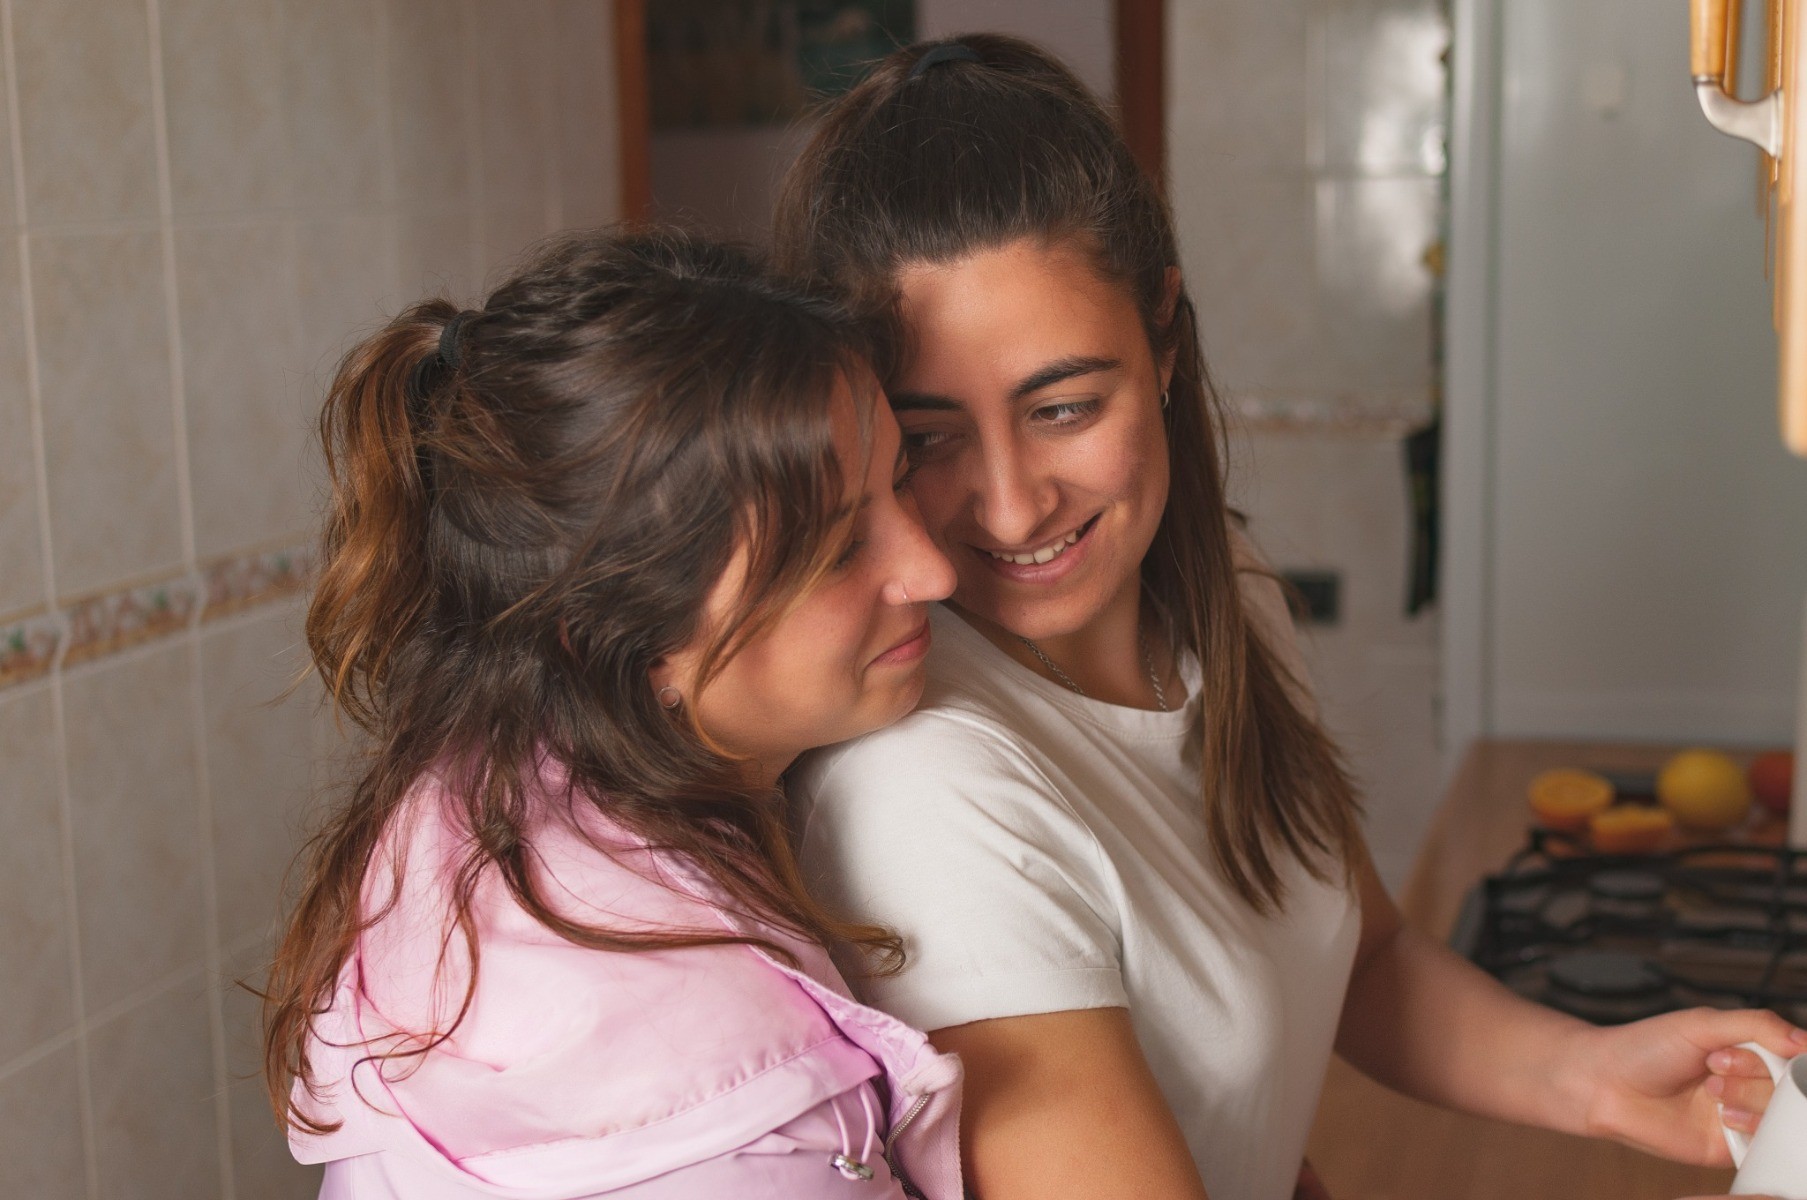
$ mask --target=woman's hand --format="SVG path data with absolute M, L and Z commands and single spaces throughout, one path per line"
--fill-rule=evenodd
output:
M 1581 1029 L 1575 1035 L 1569 1060 L 1586 1084 L 1589 1100 L 1586 1117 L 1589 1133 L 1613 1138 L 1662 1157 L 1708 1166 L 1728 1166 L 1731 1162 L 1721 1129 L 1721 1123 L 1746 1132 L 1754 1130 L 1774 1088 L 1767 1070 L 1757 1055 L 1735 1048 L 1741 1042 L 1755 1042 L 1786 1058 L 1807 1052 L 1807 1034 L 1772 1012 L 1758 1010 L 1726 1011 L 1703 1008 L 1666 1014 L 1619 1027 Z

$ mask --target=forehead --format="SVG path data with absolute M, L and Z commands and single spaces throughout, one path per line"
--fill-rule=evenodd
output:
M 889 475 L 898 438 L 897 426 L 888 404 L 884 403 L 882 388 L 869 367 L 862 365 L 837 376 L 831 400 L 831 427 L 835 450 L 845 476 L 847 490 L 857 495 L 863 489 L 862 479 L 877 474 Z
M 1139 313 L 1129 289 L 1101 274 L 1081 247 L 1069 240 L 1052 243 L 1026 239 L 978 251 L 946 263 L 912 265 L 901 270 L 898 281 L 901 314 L 910 332 L 913 352 L 906 375 L 914 379 L 920 372 L 957 358 L 965 372 L 984 365 L 1015 377 L 1037 369 L 1052 358 L 1075 355 L 1126 357 L 1134 343 L 1146 341 Z

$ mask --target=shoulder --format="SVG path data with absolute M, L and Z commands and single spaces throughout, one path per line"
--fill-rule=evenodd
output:
M 807 853 L 819 852 L 822 839 L 893 847 L 951 843 L 962 837 L 1010 835 L 1045 838 L 1050 827 L 1075 827 L 1078 823 L 1063 793 L 1023 735 L 971 706 L 930 703 L 883 730 L 804 757 L 788 779 L 794 820 Z
M 660 1171 L 725 1152 L 872 1074 L 874 1064 L 840 1037 L 833 1019 L 798 981 L 750 946 L 734 944 L 619 952 L 573 941 L 540 923 L 489 870 L 481 875 L 470 903 L 478 953 L 475 972 L 451 919 L 450 880 L 468 845 L 455 820 L 423 789 L 395 827 L 408 853 L 398 901 L 367 931 L 324 1029 L 355 1029 L 355 1036 L 319 1038 L 313 1048 L 348 1132 L 317 1150 L 325 1158 L 377 1144 L 416 1153 L 430 1147 L 459 1161 L 526 1162 L 542 1153 L 566 1156 L 618 1184 L 619 1148 L 637 1142 Z M 624 837 L 606 821 L 572 824 L 552 810 L 532 840 L 534 880 L 546 905 L 561 917 L 598 930 L 728 932 L 725 918 L 680 866 Z M 394 1069 L 367 1058 L 365 1047 L 449 1028 L 446 1040 Z M 357 1102 L 371 1090 L 363 1072 L 381 1072 L 383 1089 L 401 1102 L 401 1113 Z

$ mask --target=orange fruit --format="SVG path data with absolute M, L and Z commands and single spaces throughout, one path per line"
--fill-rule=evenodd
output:
M 1740 823 L 1747 817 L 1751 804 L 1751 794 L 1743 770 L 1730 758 L 1716 751 L 1695 749 L 1678 753 L 1662 769 L 1658 776 L 1656 790 L 1660 802 L 1684 826 L 1703 831 L 1724 830 Z
M 1783 814 L 1788 813 L 1792 796 L 1795 756 L 1786 750 L 1760 754 L 1751 763 L 1747 772 L 1747 781 L 1756 799 L 1773 812 Z
M 1674 816 L 1662 809 L 1636 804 L 1618 804 L 1594 815 L 1589 822 L 1589 830 L 1596 850 L 1609 854 L 1633 854 L 1653 852 L 1663 847 L 1675 832 Z
M 1605 810 L 1612 804 L 1614 793 L 1611 782 L 1596 773 L 1573 768 L 1559 768 L 1541 773 L 1531 781 L 1528 791 L 1529 803 L 1540 821 L 1549 828 L 1576 831 L 1584 829 L 1592 816 Z

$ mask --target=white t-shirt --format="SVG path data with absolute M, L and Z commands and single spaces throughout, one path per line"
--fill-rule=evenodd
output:
M 1290 1200 L 1332 1046 L 1359 933 L 1359 911 L 1351 891 L 1318 883 L 1296 864 L 1287 864 L 1286 908 L 1276 917 L 1258 917 L 1214 871 L 1207 849 L 1192 728 L 1198 702 L 1196 668 L 1188 673 L 1189 702 L 1178 712 L 1145 711 L 1086 699 L 1014 662 L 956 615 L 936 606 L 925 699 L 916 712 L 886 729 L 809 757 L 792 774 L 805 879 L 818 895 L 849 915 L 887 925 L 903 936 L 909 962 L 897 977 L 851 980 L 864 1001 L 929 1031 L 981 1019 L 1123 1005 L 1213 1200 Z M 1283 642 L 1275 647 L 1298 669 L 1283 601 L 1271 580 L 1244 573 L 1244 598 Z

